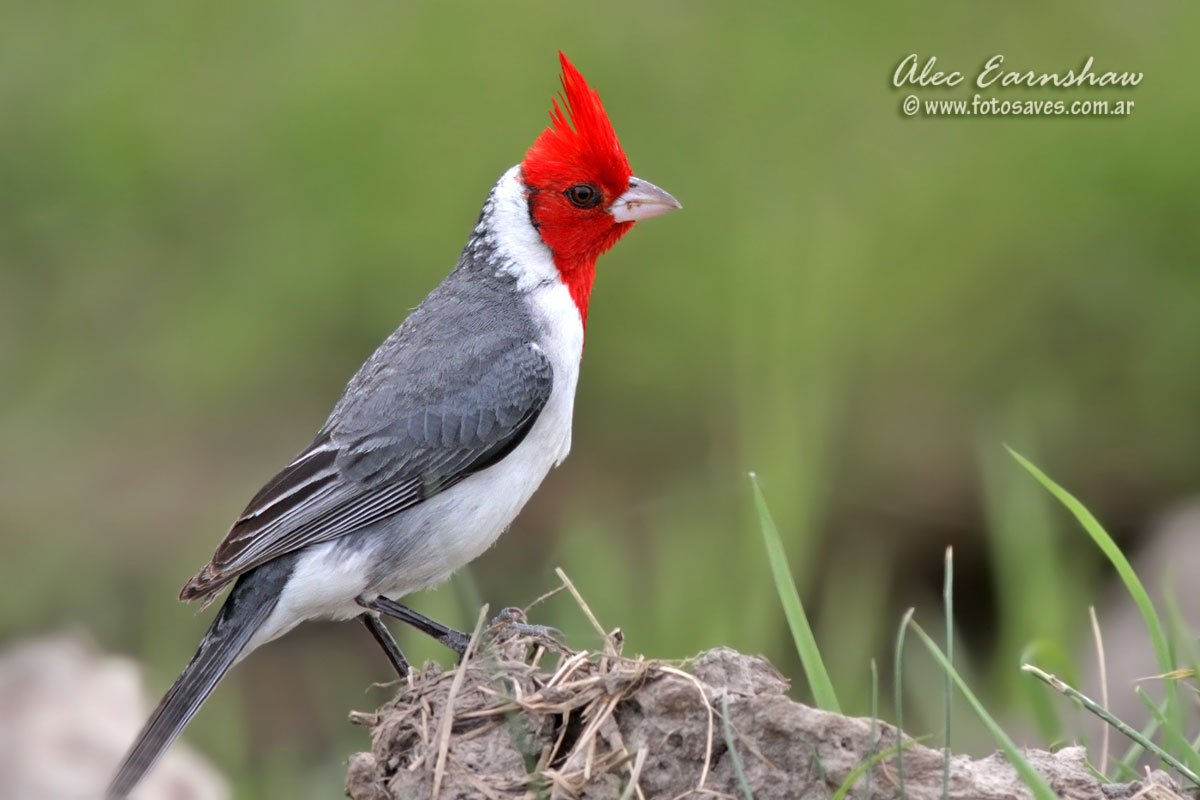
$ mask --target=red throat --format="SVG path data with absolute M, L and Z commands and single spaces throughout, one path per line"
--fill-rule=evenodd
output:
M 549 203 L 542 203 L 541 194 L 531 196 L 531 207 L 544 242 L 551 248 L 554 261 L 562 281 L 567 287 L 579 311 L 582 322 L 586 325 L 589 299 L 595 276 L 596 260 L 633 226 L 632 222 L 619 223 L 609 220 L 590 225 L 571 219 L 563 219 Z
M 592 284 L 596 277 L 596 265 L 594 260 L 589 264 L 565 265 L 556 258 L 553 263 L 558 267 L 558 272 L 575 302 L 575 307 L 580 309 L 580 318 L 584 327 L 588 327 L 588 300 L 592 299 Z
M 586 327 L 588 308 L 591 291 L 595 276 L 595 259 L 572 262 L 556 252 L 554 258 L 561 279 L 566 286 L 579 312 L 582 324 Z
M 529 195 L 530 215 L 543 240 L 551 250 L 562 281 L 567 287 L 585 325 L 597 257 L 612 246 L 634 223 L 615 221 L 607 209 L 628 187 L 632 174 L 627 160 L 599 97 L 564 55 L 560 52 L 563 93 L 553 103 L 550 126 L 544 130 L 527 153 L 521 167 Z M 579 185 L 586 185 L 598 193 L 595 205 L 579 206 L 567 198 L 568 190 Z

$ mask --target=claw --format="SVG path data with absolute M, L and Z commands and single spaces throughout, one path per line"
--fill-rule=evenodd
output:
M 510 630 L 528 636 L 542 636 L 561 640 L 566 637 L 561 630 L 550 626 L 530 624 L 525 622 L 526 616 L 520 608 L 512 607 L 506 607 L 492 620 L 488 627 L 488 633 L 494 633 L 504 630 Z
M 502 625 L 511 622 L 523 620 L 526 618 L 523 610 L 518 607 L 504 607 L 493 619 L 490 624 L 492 626 Z

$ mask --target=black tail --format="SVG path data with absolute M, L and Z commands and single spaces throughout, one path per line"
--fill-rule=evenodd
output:
M 194 657 L 162 699 L 146 723 L 109 786 L 106 796 L 110 800 L 124 799 L 153 766 L 194 715 L 238 657 L 248 642 L 276 605 L 281 592 L 291 574 L 294 557 L 282 556 L 255 569 L 240 578 L 201 642 Z

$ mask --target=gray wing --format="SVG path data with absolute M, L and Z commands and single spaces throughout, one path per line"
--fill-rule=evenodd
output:
M 209 598 L 240 574 L 285 553 L 352 533 L 413 506 L 502 459 L 518 445 L 535 422 L 550 395 L 553 378 L 552 367 L 541 349 L 528 341 L 511 347 L 493 358 L 459 350 L 433 369 L 417 375 L 413 370 L 375 369 L 357 377 L 312 445 L 262 488 L 237 520 L 209 563 L 183 588 L 182 599 Z

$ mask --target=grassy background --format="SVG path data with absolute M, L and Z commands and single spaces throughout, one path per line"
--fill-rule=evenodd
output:
M 1087 606 L 1110 577 L 1096 553 L 1001 450 L 1007 441 L 1074 490 L 1127 547 L 1200 477 L 1200 353 L 1197 119 L 1190 48 L 1200 13 L 1194 5 L 1097 3 L 807 8 L 688 3 L 577 6 L 279 2 L 163 4 L 137 1 L 114 7 L 25 3 L 0 5 L 0 637 L 7 639 L 72 624 L 145 661 L 155 689 L 174 678 L 208 622 L 172 600 L 255 489 L 308 441 L 357 365 L 451 266 L 487 190 L 544 126 L 560 47 L 601 91 L 636 173 L 674 192 L 686 211 L 642 225 L 601 262 L 592 304 L 573 451 L 500 544 L 471 568 L 479 594 L 496 606 L 527 602 L 555 583 L 552 566 L 564 565 L 604 623 L 625 628 L 631 651 L 677 658 L 720 643 L 767 655 L 795 675 L 796 659 L 771 582 L 745 473 L 759 473 L 844 706 L 865 712 L 870 656 L 883 657 L 903 607 L 936 608 L 944 546 L 956 546 L 960 666 L 994 704 L 1021 713 L 1017 656 L 1030 641 L 1068 650 L 1084 637 Z M 310 625 L 254 656 L 212 700 L 189 735 L 239 781 L 244 796 L 336 797 L 343 755 L 366 740 L 343 722 L 346 708 L 375 706 L 387 693 L 362 691 L 388 669 L 356 627 Z M 913 51 L 970 74 L 995 52 L 1016 69 L 1066 71 L 1093 54 L 1098 68 L 1146 73 L 1133 91 L 998 92 L 997 97 L 1134 98 L 1136 112 L 1125 119 L 931 119 L 902 117 L 890 74 Z M 476 618 L 453 585 L 412 603 L 461 628 Z M 587 626 L 556 600 L 540 616 L 586 645 Z M 971 97 L 964 87 L 916 92 L 925 99 Z M 922 721 L 918 696 L 905 719 L 937 726 L 936 702 Z M 414 658 L 438 651 L 400 632 Z

